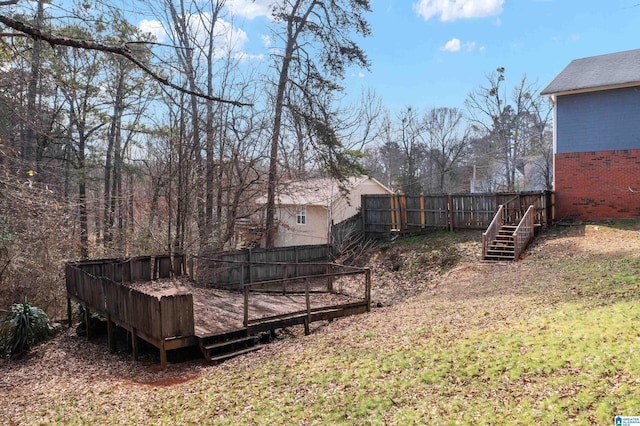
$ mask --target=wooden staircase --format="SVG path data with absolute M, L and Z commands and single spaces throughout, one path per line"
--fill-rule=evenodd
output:
M 261 336 L 257 335 L 248 334 L 246 329 L 221 335 L 218 335 L 207 338 L 199 338 L 199 346 L 206 360 L 213 363 L 218 363 L 234 357 L 261 349 L 264 345 L 260 344 Z
M 533 237 L 535 228 L 534 219 L 535 208 L 532 204 L 524 213 L 519 209 L 514 212 L 513 209 L 507 209 L 504 205 L 500 205 L 498 210 L 487 230 L 483 233 L 482 240 L 483 247 L 482 259 L 492 261 L 513 261 L 518 259 Z M 518 221 L 517 225 L 510 224 L 512 220 Z
M 514 260 L 515 254 L 515 239 L 513 234 L 517 227 L 514 225 L 501 225 L 495 238 L 490 242 L 485 254 L 485 260 L 506 261 Z

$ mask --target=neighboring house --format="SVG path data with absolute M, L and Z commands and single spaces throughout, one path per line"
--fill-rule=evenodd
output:
M 361 203 L 361 194 L 389 194 L 393 192 L 375 179 L 368 177 L 350 178 L 345 185 L 349 191 L 346 195 L 341 192 L 336 181 L 329 178 L 314 178 L 301 181 L 287 182 L 280 185 L 276 195 L 276 209 L 277 232 L 275 246 L 279 247 L 288 246 L 314 244 L 325 244 L 329 242 L 329 235 L 332 223 L 338 223 L 358 213 Z
M 554 103 L 554 182 L 556 219 L 589 220 L 611 218 L 630 218 L 640 216 L 640 49 L 574 60 L 543 90 L 541 94 L 550 96 Z

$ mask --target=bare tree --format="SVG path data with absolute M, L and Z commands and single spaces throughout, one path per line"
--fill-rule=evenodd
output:
M 28 36 L 37 41 L 43 41 L 52 46 L 61 46 L 84 50 L 93 50 L 122 56 L 146 73 L 155 80 L 163 85 L 187 94 L 211 100 L 216 102 L 227 103 L 238 106 L 248 106 L 243 101 L 228 100 L 218 96 L 208 95 L 200 91 L 189 89 L 175 83 L 155 71 L 137 56 L 131 46 L 142 42 L 138 40 L 125 40 L 118 44 L 110 44 L 106 42 L 97 41 L 92 37 L 81 37 L 56 34 L 44 30 L 37 25 L 12 17 L 7 14 L 0 13 L 0 23 L 15 31 L 15 33 L 3 33 L 3 37 L 15 37 Z M 19 4 L 19 0 L 7 0 L 0 3 L 0 8 Z M 141 43 L 151 44 L 145 40 Z M 0 9 L 2 11 L 8 9 Z
M 451 174 L 455 167 L 463 157 L 468 146 L 468 131 L 462 128 L 462 122 L 463 116 L 461 110 L 454 108 L 437 108 L 429 111 L 424 117 L 425 125 L 428 135 L 429 154 L 437 171 L 438 179 L 438 187 L 439 192 L 443 193 L 450 190 L 454 186 L 451 181 L 447 186 L 447 179 Z
M 484 133 L 489 139 L 490 143 L 487 157 L 499 162 L 498 169 L 503 180 L 502 190 L 512 191 L 523 188 L 518 178 L 524 175 L 529 153 L 532 131 L 537 127 L 535 111 L 540 99 L 537 87 L 524 76 L 508 96 L 504 87 L 505 69 L 501 67 L 487 77 L 490 84 L 486 87 L 481 87 L 469 95 L 465 102 L 473 126 Z
M 369 0 L 281 0 L 274 5 L 274 19 L 284 27 L 280 35 L 284 46 L 276 57 L 277 72 L 273 124 L 270 153 L 266 213 L 266 246 L 272 247 L 275 240 L 275 194 L 278 177 L 278 150 L 282 134 L 283 119 L 286 97 L 291 90 L 299 91 L 304 105 L 299 105 L 296 112 L 307 119 L 309 129 L 322 137 L 331 149 L 339 149 L 332 131 L 325 120 L 327 115 L 317 109 L 327 110 L 326 95 L 340 89 L 335 80 L 343 77 L 346 67 L 352 64 L 365 67 L 369 65 L 364 53 L 350 37 L 353 32 L 366 36 L 370 33 L 369 26 L 363 15 L 370 10 Z M 316 108 L 316 96 L 323 108 Z M 323 156 L 328 160 L 334 160 L 334 156 Z

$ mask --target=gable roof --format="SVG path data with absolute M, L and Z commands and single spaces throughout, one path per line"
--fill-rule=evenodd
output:
M 584 92 L 622 87 L 640 86 L 640 49 L 632 50 L 573 60 L 541 93 L 542 95 L 565 94 L 576 92 Z
M 335 179 L 327 178 L 312 178 L 302 181 L 292 181 L 281 184 L 277 191 L 276 198 L 277 196 L 276 204 L 282 205 L 309 206 L 328 206 L 342 195 Z M 347 190 L 351 190 L 368 180 L 376 183 L 390 193 L 392 192 L 376 179 L 364 176 L 365 177 L 354 177 L 350 178 L 344 184 Z

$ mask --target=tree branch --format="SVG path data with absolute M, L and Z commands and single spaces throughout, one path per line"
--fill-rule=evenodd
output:
M 134 64 L 154 79 L 162 84 L 170 87 L 183 93 L 200 97 L 212 101 L 229 104 L 236 106 L 251 106 L 252 104 L 229 100 L 218 97 L 211 96 L 176 85 L 169 80 L 157 74 L 146 65 L 134 57 L 130 49 L 125 45 L 120 47 L 107 45 L 90 40 L 76 39 L 62 36 L 58 36 L 44 32 L 27 24 L 13 19 L 4 15 L 0 15 L 0 22 L 17 31 L 25 34 L 33 38 L 47 42 L 52 46 L 61 46 L 106 52 L 122 56 Z M 4 4 L 0 1 L 0 6 Z

